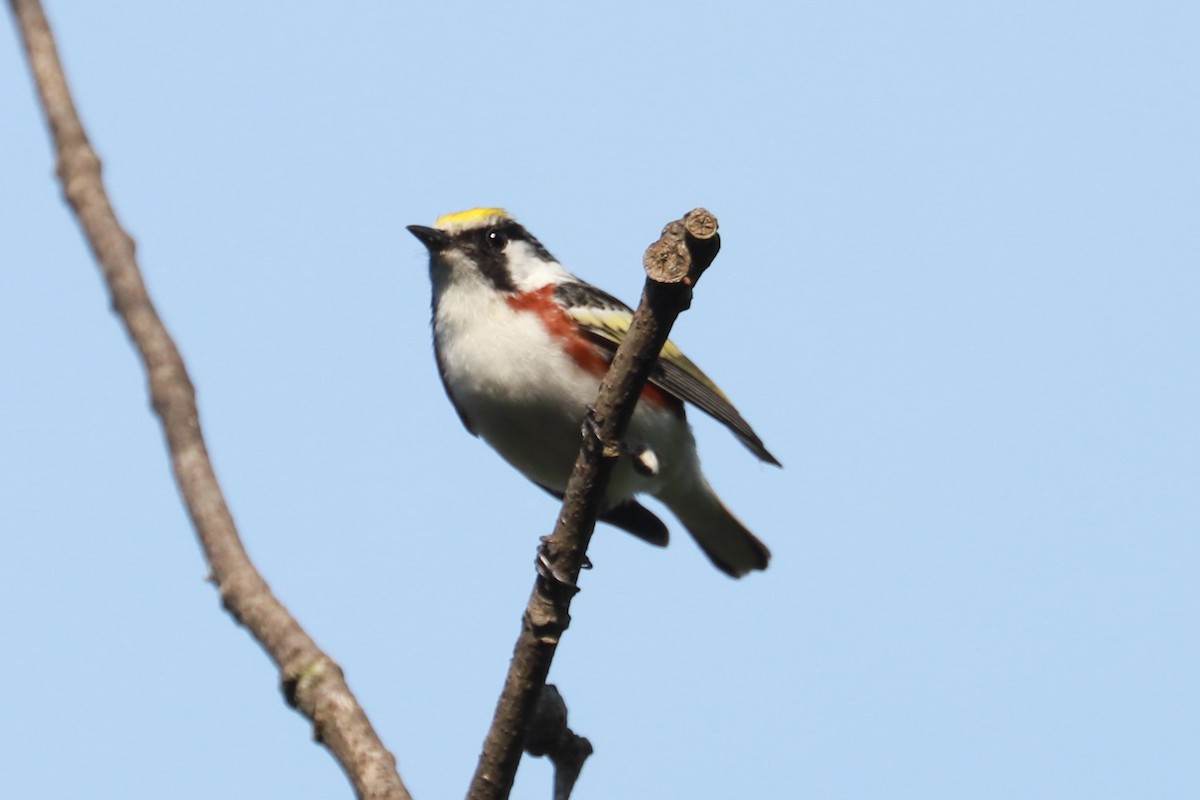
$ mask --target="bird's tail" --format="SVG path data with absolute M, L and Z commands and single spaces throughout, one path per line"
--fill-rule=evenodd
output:
M 739 578 L 753 570 L 764 570 L 771 556 L 768 548 L 745 527 L 721 502 L 702 475 L 695 474 L 690 481 L 681 481 L 681 490 L 660 492 L 658 499 L 667 505 L 688 531 L 715 566 L 732 577 Z

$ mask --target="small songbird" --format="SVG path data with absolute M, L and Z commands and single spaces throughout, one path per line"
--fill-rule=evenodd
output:
M 445 390 L 467 431 L 482 438 L 523 475 L 561 499 L 580 446 L 580 426 L 633 316 L 629 306 L 569 273 L 543 245 L 501 208 L 479 208 L 439 217 L 434 227 L 411 225 L 407 229 L 429 249 L 435 358 Z M 687 401 L 726 425 L 747 448 L 765 462 L 780 465 L 720 389 L 671 342 L 667 342 L 640 398 L 622 443 L 622 453 L 612 472 L 600 519 L 661 547 L 667 544 L 668 530 L 661 520 L 633 499 L 639 492 L 653 496 L 672 510 L 716 567 L 735 578 L 767 567 L 770 551 L 728 511 L 704 479 L 683 405 Z

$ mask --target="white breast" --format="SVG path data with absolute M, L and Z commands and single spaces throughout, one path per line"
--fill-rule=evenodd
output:
M 588 405 L 595 401 L 600 379 L 583 369 L 564 352 L 560 341 L 551 336 L 535 313 L 514 311 L 492 287 L 472 281 L 460 281 L 441 287 L 434 319 L 434 333 L 447 386 L 475 431 L 507 461 L 536 483 L 562 492 L 580 446 L 580 426 Z M 612 477 L 609 494 L 610 503 L 639 491 L 652 493 L 679 468 L 691 469 L 695 448 L 687 424 L 672 413 L 641 402 L 638 406 L 626 438 L 635 447 L 650 445 L 665 467 L 655 479 L 639 475 L 624 458 Z

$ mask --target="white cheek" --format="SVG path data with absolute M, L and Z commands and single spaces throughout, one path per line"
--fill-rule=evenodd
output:
M 570 277 L 570 273 L 557 261 L 544 261 L 526 241 L 511 241 L 505 251 L 513 280 L 519 291 L 531 291 Z

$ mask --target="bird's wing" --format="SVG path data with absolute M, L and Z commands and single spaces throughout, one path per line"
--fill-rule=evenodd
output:
M 763 461 L 776 465 L 781 463 L 767 451 L 760 439 L 722 391 L 669 339 L 660 352 L 658 360 L 649 377 L 651 383 L 674 396 L 691 403 L 728 427 L 743 444 Z M 594 342 L 608 352 L 610 358 L 630 328 L 632 310 L 618 299 L 588 284 L 581 282 L 563 282 L 556 287 L 555 296 L 566 312 Z

